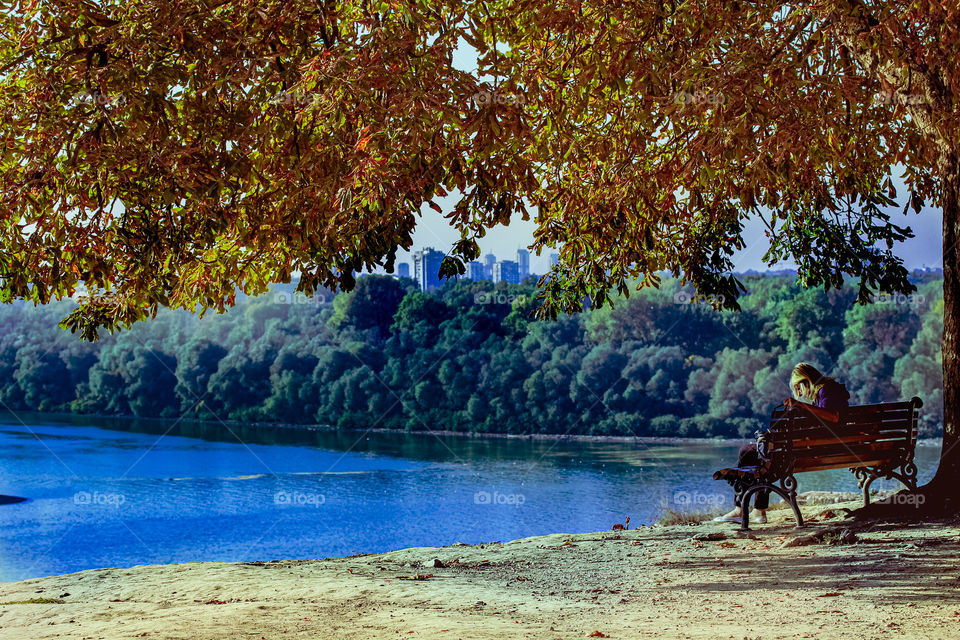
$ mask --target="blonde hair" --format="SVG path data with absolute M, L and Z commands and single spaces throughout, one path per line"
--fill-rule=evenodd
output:
M 810 364 L 805 362 L 800 362 L 794 369 L 791 375 L 790 382 L 790 387 L 796 396 L 796 385 L 804 382 L 809 389 L 807 396 L 810 400 L 815 401 L 820 389 L 827 384 L 835 381 L 834 379 L 823 375 L 817 368 Z

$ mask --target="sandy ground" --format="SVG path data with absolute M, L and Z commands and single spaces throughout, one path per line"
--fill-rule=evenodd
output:
M 736 524 L 708 523 L 573 535 L 561 534 L 484 545 L 420 548 L 342 559 L 233 564 L 206 563 L 103 569 L 0 585 L 0 638 L 22 640 L 58 638 L 254 639 L 375 638 L 689 638 L 751 640 L 787 638 L 960 638 L 960 520 L 925 524 L 875 523 L 852 528 L 855 539 L 843 533 L 850 525 L 835 507 L 808 505 L 802 510 L 814 522 L 797 531 L 785 511 L 776 512 L 769 525 L 756 525 L 749 537 L 738 537 Z M 790 547 L 780 546 L 802 534 L 823 534 L 818 544 Z M 47 599 L 37 604 L 11 604 L 29 599 Z M 818 515 L 828 508 L 839 515 Z

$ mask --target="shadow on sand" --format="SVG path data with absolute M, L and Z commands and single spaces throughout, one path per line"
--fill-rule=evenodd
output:
M 834 591 L 875 591 L 875 602 L 902 602 L 906 600 L 949 600 L 955 602 L 960 588 L 960 579 L 952 569 L 960 552 L 960 542 L 956 536 L 957 521 L 953 519 L 924 522 L 851 522 L 827 526 L 810 526 L 799 529 L 787 526 L 773 526 L 751 531 L 760 541 L 807 534 L 826 529 L 837 531 L 849 528 L 857 535 L 857 543 L 840 546 L 820 544 L 797 549 L 755 549 L 748 553 L 722 553 L 723 566 L 729 571 L 728 579 L 721 581 L 688 580 L 682 587 L 693 592 L 708 592 L 770 590 L 789 592 L 811 587 Z M 699 569 L 717 569 L 717 557 L 688 557 L 668 564 L 690 576 L 696 576 Z

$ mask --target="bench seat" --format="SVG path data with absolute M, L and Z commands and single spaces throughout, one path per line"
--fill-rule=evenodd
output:
M 753 477 L 757 476 L 759 470 L 759 466 L 747 466 L 743 467 L 738 467 L 723 469 L 714 472 L 713 477 L 714 480 L 727 480 L 745 477 Z

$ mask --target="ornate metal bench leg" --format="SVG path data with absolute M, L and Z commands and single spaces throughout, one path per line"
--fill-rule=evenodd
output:
M 917 466 L 911 461 L 903 464 L 900 468 L 900 472 L 894 471 L 888 471 L 886 477 L 897 479 L 911 492 L 916 492 L 917 488 Z
M 796 500 L 795 494 L 791 499 L 787 499 L 787 501 L 790 505 L 794 513 L 797 524 L 797 529 L 804 526 L 803 518 Z
M 751 485 L 746 489 L 741 497 L 741 522 L 740 531 L 750 531 L 749 522 L 750 500 L 756 492 L 766 487 L 762 485 Z
M 901 478 L 899 478 L 907 487 L 911 492 L 916 492 L 917 488 L 917 474 L 918 470 L 915 464 L 911 459 L 902 465 L 901 470 Z
M 764 484 L 752 485 L 745 490 L 741 499 L 742 518 L 740 531 L 749 531 L 749 501 L 757 491 L 766 489 L 778 494 L 782 498 L 791 506 L 796 520 L 796 526 L 799 528 L 804 526 L 803 518 L 798 505 L 796 497 L 796 480 L 791 476 L 781 482 L 781 488 L 774 485 Z
M 791 507 L 794 513 L 797 529 L 804 526 L 803 518 L 797 500 L 797 488 L 798 484 L 795 476 L 791 474 L 782 479 L 780 483 L 783 490 L 780 494 Z
M 873 481 L 879 476 L 873 473 L 870 469 L 864 468 L 854 468 L 856 469 L 851 469 L 858 481 L 858 485 L 862 490 L 863 493 L 864 507 L 868 507 L 870 504 L 870 499 L 869 488 Z
M 740 505 L 743 516 L 741 526 L 741 530 L 749 530 L 747 513 L 749 512 L 746 507 L 748 498 L 748 492 L 753 483 L 742 478 L 736 481 L 734 485 L 735 488 L 736 502 Z
M 864 507 L 870 506 L 870 498 L 869 489 L 872 482 L 878 478 L 897 479 L 906 486 L 909 491 L 915 492 L 917 488 L 917 467 L 911 460 L 902 464 L 899 472 L 888 467 L 872 468 L 857 468 L 851 469 L 858 481 L 858 486 L 862 487 L 864 499 Z

